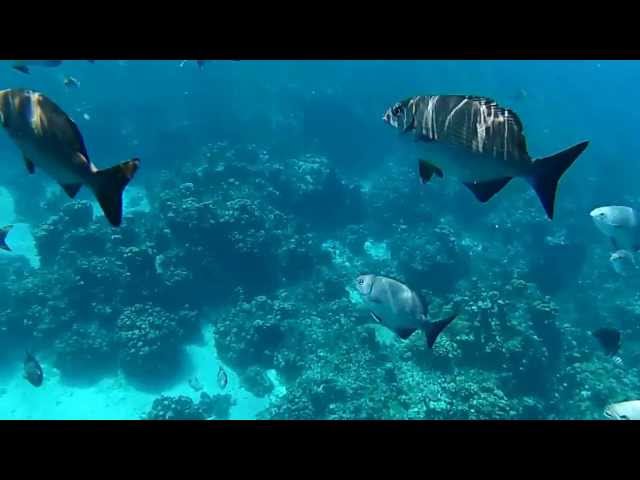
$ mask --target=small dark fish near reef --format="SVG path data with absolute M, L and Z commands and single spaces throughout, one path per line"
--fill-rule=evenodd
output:
M 528 152 L 522 124 L 516 112 L 498 105 L 494 100 L 485 97 L 452 95 L 427 95 L 413 97 L 397 103 L 387 110 L 383 117 L 384 121 L 404 134 L 412 133 L 415 152 L 419 157 L 419 175 L 423 183 L 429 182 L 434 175 L 441 178 L 445 175 L 450 175 L 460 181 L 483 203 L 487 202 L 515 177 L 523 178 L 533 187 L 549 219 L 553 219 L 557 186 L 561 177 L 588 146 L 588 142 L 583 142 L 549 157 L 533 160 Z
M 40 168 L 58 182 L 70 198 L 74 198 L 83 185 L 91 189 L 111 225 L 115 227 L 122 223 L 123 191 L 137 171 L 140 163 L 139 159 L 133 159 L 110 168 L 100 170 L 91 162 L 81 133 L 78 127 L 62 109 L 46 96 L 32 90 L 16 89 L 0 90 L 0 123 L 20 150 L 27 170 L 31 174 L 35 173 L 36 167 Z
M 226 372 L 223 368 L 224 367 L 220 366 L 218 371 L 217 378 L 218 385 L 220 389 L 224 390 L 226 387 L 228 383 L 228 376 Z
M 42 367 L 38 361 L 30 352 L 26 352 L 24 363 L 24 378 L 35 387 L 39 387 L 43 384 L 43 380 L 44 376 Z
M 11 251 L 11 249 L 6 242 L 6 238 L 13 227 L 13 225 L 8 225 L 1 228 L 0 229 L 0 249 L 6 250 L 7 251 Z
M 378 322 L 391 330 L 402 339 L 407 340 L 417 329 L 425 332 L 428 348 L 432 348 L 440 333 L 456 318 L 457 313 L 439 321 L 431 322 L 427 320 L 423 303 L 415 292 L 401 282 L 387 277 L 368 274 L 357 277 L 355 286 L 368 307 L 373 318 Z
M 598 341 L 606 355 L 613 356 L 618 354 L 621 346 L 621 334 L 619 330 L 612 328 L 601 328 L 591 333 Z

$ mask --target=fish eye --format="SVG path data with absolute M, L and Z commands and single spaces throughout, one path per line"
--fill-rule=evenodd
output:
M 359 285 L 363 285 L 364 284 L 364 280 L 363 279 L 359 279 L 358 281 Z
M 394 116 L 398 116 L 401 112 L 401 106 L 398 104 L 394 106 L 392 110 L 392 113 Z

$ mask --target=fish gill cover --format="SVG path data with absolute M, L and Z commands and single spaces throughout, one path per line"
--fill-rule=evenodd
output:
M 73 200 L 34 158 L 35 174 L 29 175 L 22 154 L 8 135 L 0 135 L 4 171 L 0 183 L 0 228 L 14 224 L 4 239 L 12 251 L 0 250 L 0 419 L 86 419 L 591 419 L 602 418 L 606 406 L 640 397 L 640 279 L 617 274 L 609 262 L 613 247 L 588 216 L 594 208 L 613 204 L 640 208 L 637 120 L 633 97 L 640 72 L 640 62 L 448 61 L 388 62 L 192 62 L 128 60 L 26 65 L 6 62 L 0 70 L 0 83 L 7 89 L 29 88 L 56 103 L 75 123 L 95 167 L 103 170 L 139 157 L 139 171 L 127 173 L 122 224 L 115 228 L 106 220 L 92 192 L 98 190 L 90 176 L 81 177 L 85 186 Z M 437 158 L 419 158 L 414 139 L 407 143 L 380 118 L 394 103 L 417 95 L 482 95 L 519 114 L 531 158 L 542 158 L 588 139 L 590 145 L 559 182 L 554 221 L 550 221 L 525 179 L 516 179 L 483 205 L 446 171 L 422 186 L 418 174 L 418 159 L 437 166 Z M 404 341 L 372 317 L 356 290 L 356 277 L 366 274 L 383 275 L 407 284 L 423 302 L 428 322 L 460 313 L 428 350 L 421 329 Z M 604 353 L 591 331 L 613 327 L 621 332 L 620 362 Z M 43 369 L 44 381 L 37 388 L 23 377 L 25 351 L 29 351 Z

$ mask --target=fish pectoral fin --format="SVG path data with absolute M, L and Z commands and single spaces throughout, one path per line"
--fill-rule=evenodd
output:
M 422 184 L 424 184 L 430 181 L 434 174 L 439 178 L 443 178 L 443 173 L 441 169 L 426 160 L 419 160 L 419 174 Z
M 376 314 L 372 312 L 370 312 L 372 317 L 373 317 L 375 321 L 381 324 L 383 323 L 383 321 L 381 317 L 380 317 Z
M 488 201 L 503 188 L 504 188 L 513 177 L 508 177 L 500 179 L 485 182 L 465 183 L 464 184 L 475 196 L 480 202 L 485 203 Z
M 82 186 L 82 184 L 69 184 L 65 185 L 61 184 L 61 186 L 67 194 L 71 199 L 75 198 L 75 197 Z
M 35 172 L 35 164 L 29 159 L 25 156 L 24 155 L 24 160 L 27 170 L 29 173 L 30 174 L 34 174 Z
M 407 329 L 396 329 L 395 332 L 402 340 L 406 340 L 417 330 L 414 328 L 409 328 Z

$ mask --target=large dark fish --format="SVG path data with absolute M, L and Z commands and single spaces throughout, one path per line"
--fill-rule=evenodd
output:
M 89 187 L 95 195 L 108 221 L 114 226 L 120 226 L 122 219 L 122 196 L 124 190 L 139 168 L 139 159 L 133 159 L 107 169 L 99 170 L 90 160 L 81 134 L 77 126 L 62 109 L 44 95 L 30 90 L 14 89 L 0 91 L 0 123 L 23 154 L 24 162 L 29 173 L 34 173 L 37 167 L 42 169 L 60 184 L 70 198 L 74 198 L 83 185 Z
M 487 202 L 515 177 L 525 178 L 535 190 L 549 218 L 553 218 L 557 186 L 561 177 L 588 145 L 586 141 L 554 155 L 534 161 L 528 154 L 522 123 L 516 113 L 500 106 L 492 99 L 481 97 L 453 95 L 427 95 L 414 97 L 397 103 L 387 110 L 383 118 L 385 122 L 404 133 L 412 133 L 420 152 L 419 171 L 421 180 L 426 183 L 435 175 L 441 178 L 445 174 L 458 178 L 476 197 L 480 202 Z
M 423 304 L 417 294 L 402 282 L 387 277 L 368 274 L 357 277 L 356 282 L 356 287 L 375 320 L 390 329 L 403 340 L 408 339 L 415 331 L 420 330 L 424 331 L 428 347 L 432 348 L 440 333 L 456 318 L 457 313 L 439 321 L 431 322 L 427 320 Z
M 24 363 L 24 378 L 35 387 L 39 387 L 42 385 L 44 376 L 42 367 L 38 361 L 30 352 L 26 352 Z
M 618 354 L 621 346 L 621 334 L 619 330 L 612 328 L 601 328 L 591 333 L 596 338 L 603 349 L 606 355 L 613 356 Z
M 1 228 L 0 229 L 0 249 L 6 250 L 7 251 L 11 251 L 11 248 L 7 245 L 6 240 L 6 238 L 9 233 L 13 227 L 13 225 L 8 225 Z

